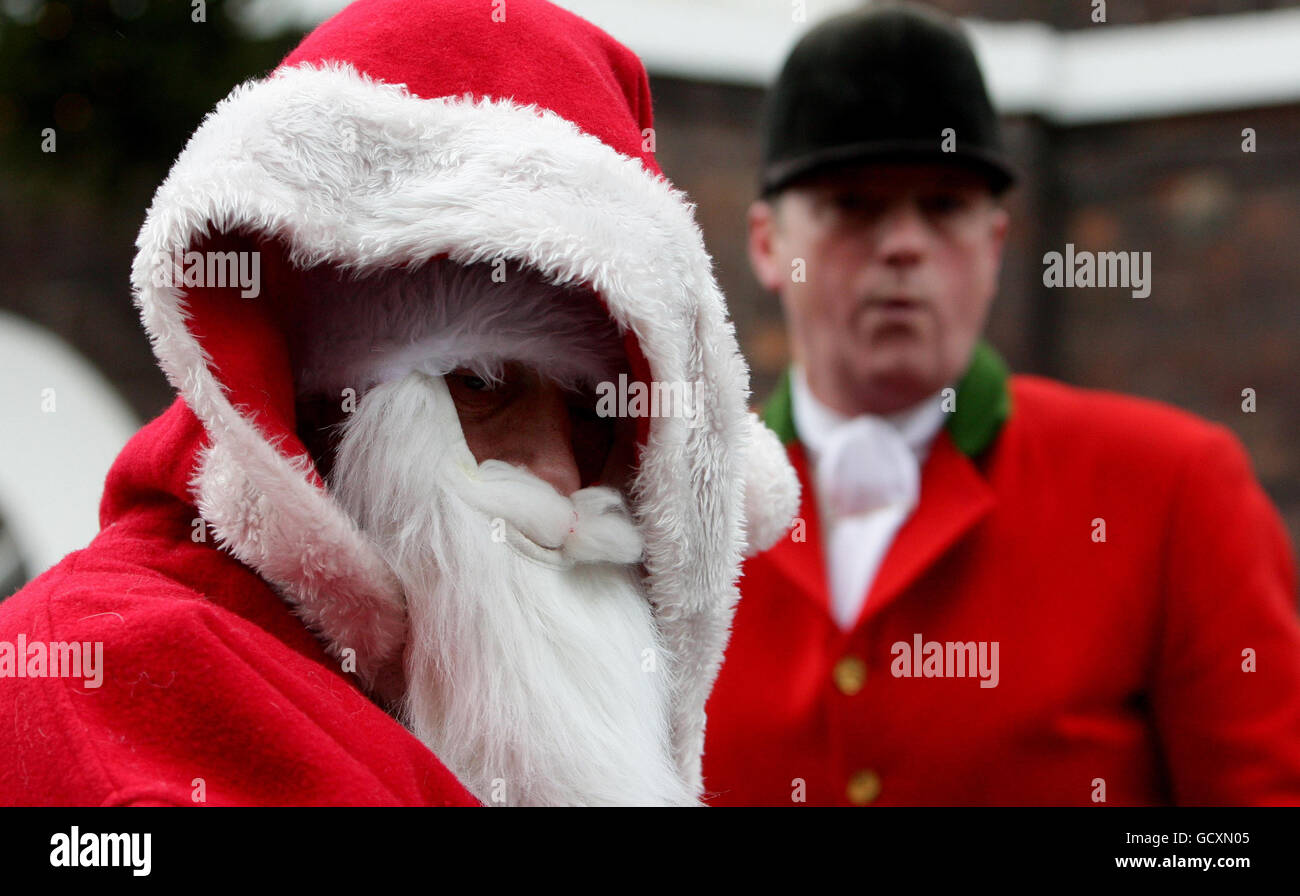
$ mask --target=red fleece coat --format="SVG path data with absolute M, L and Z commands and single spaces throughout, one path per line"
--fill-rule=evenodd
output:
M 1248 459 L 1230 432 L 1165 406 L 1024 376 L 1012 378 L 1010 419 L 973 459 L 955 445 L 951 426 L 940 433 L 924 466 L 920 503 L 891 546 L 855 627 L 842 633 L 830 615 L 817 511 L 805 453 L 796 438 L 787 445 L 804 486 L 805 542 L 789 538 L 745 565 L 734 632 L 709 707 L 704 783 L 714 805 L 834 805 L 1117 804 L 1300 804 L 1300 640 L 1293 559 L 1278 516 L 1252 476 Z M 1000 681 L 988 689 L 971 677 L 895 677 L 899 641 L 911 647 L 918 633 L 927 642 L 999 642 Z M 773 428 L 793 439 L 787 403 L 779 403 Z
M 177 805 L 320 804 L 479 805 L 429 750 L 365 695 L 263 580 L 227 554 L 196 538 L 206 538 L 174 458 L 191 456 L 204 438 L 203 428 L 180 400 L 133 438 L 111 469 L 101 507 L 101 532 L 86 550 L 75 552 L 0 606 L 0 641 L 88 642 L 103 641 L 103 680 L 97 689 L 78 678 L 0 678 L 0 805 Z

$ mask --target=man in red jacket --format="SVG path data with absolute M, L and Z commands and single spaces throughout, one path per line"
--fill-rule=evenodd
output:
M 744 566 L 741 601 L 722 673 L 710 702 L 704 773 L 712 803 L 785 805 L 1178 804 L 1300 803 L 1300 643 L 1293 560 L 1278 516 L 1254 479 L 1246 455 L 1230 432 L 1163 405 L 1011 375 L 980 335 L 994 293 L 1008 216 L 997 200 L 1012 180 L 974 54 L 954 22 L 913 6 L 890 6 L 842 15 L 815 28 L 793 51 L 769 99 L 762 195 L 749 217 L 751 257 L 760 280 L 782 298 L 794 350 L 794 365 L 765 409 L 765 419 L 783 439 L 803 485 L 802 510 L 788 538 Z
M 107 478 L 98 537 L 0 606 L 0 804 L 698 804 L 705 702 L 721 660 L 741 557 L 776 541 L 797 508 L 797 482 L 777 439 L 746 410 L 748 378 L 690 206 L 655 166 L 647 79 L 635 56 L 583 20 L 540 0 L 512 0 L 507 11 L 467 0 L 361 0 L 318 28 L 268 78 L 238 87 L 201 125 L 157 193 L 139 237 L 132 282 L 144 325 L 178 400 L 127 444 Z

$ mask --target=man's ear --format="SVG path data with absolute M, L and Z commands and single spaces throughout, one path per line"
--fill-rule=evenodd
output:
M 1004 246 L 1010 223 L 1010 214 L 1001 202 L 998 202 L 995 207 L 991 224 L 993 236 L 1000 254 Z
M 775 203 L 760 199 L 753 202 L 748 210 L 748 250 L 752 268 L 760 284 L 769 291 L 778 292 L 782 280 L 782 268 L 777 253 L 777 242 L 779 238 L 779 225 Z
M 991 250 L 994 254 L 993 263 L 993 270 L 997 272 L 1001 271 L 1005 245 L 1010 225 L 1010 214 L 999 200 L 992 210 L 990 224 L 990 240 Z

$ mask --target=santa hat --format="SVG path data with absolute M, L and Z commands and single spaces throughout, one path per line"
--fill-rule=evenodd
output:
M 683 774 L 699 788 L 705 707 L 729 632 L 741 554 L 767 548 L 786 530 L 797 507 L 797 482 L 775 437 L 747 411 L 748 376 L 689 201 L 664 179 L 654 160 L 650 96 L 644 70 L 633 54 L 584 20 L 541 0 L 360 0 L 318 28 L 269 77 L 237 87 L 199 127 L 157 193 L 139 237 L 132 275 L 136 300 L 162 369 L 209 434 L 190 481 L 196 504 L 221 545 L 273 585 L 336 655 L 349 647 L 368 682 L 398 661 L 405 636 L 403 596 L 375 548 L 331 498 L 295 431 L 291 327 L 306 302 L 303 271 L 326 267 L 362 277 L 442 259 L 466 266 L 506 260 L 565 290 L 585 290 L 598 297 L 621 334 L 633 373 L 645 381 L 694 384 L 698 419 L 644 418 L 632 502 L 646 539 L 647 591 L 669 650 L 675 694 L 672 744 Z M 176 253 L 187 250 L 258 253 L 261 287 L 252 298 L 211 281 L 186 285 L 172 276 Z

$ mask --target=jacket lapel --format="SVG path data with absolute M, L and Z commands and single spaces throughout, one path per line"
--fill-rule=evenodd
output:
M 956 446 L 950 433 L 944 429 L 935 438 L 923 470 L 920 499 L 917 507 L 897 533 L 877 573 L 857 624 L 861 624 L 888 606 L 992 510 L 996 502 L 994 492 L 970 460 Z
M 800 509 L 792 530 L 762 557 L 763 561 L 773 563 L 783 576 L 796 586 L 796 591 L 810 599 L 829 615 L 829 589 L 821 537 L 819 516 L 811 481 L 808 459 L 801 444 L 795 440 L 787 445 L 788 455 L 801 483 Z

